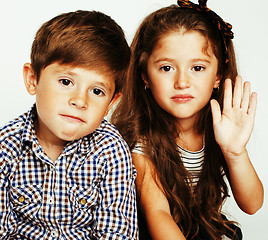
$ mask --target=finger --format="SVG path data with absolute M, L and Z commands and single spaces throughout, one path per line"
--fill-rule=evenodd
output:
M 232 84 L 231 79 L 227 79 L 225 80 L 224 89 L 224 94 L 223 105 L 223 109 L 230 109 L 232 106 Z
M 214 99 L 213 98 L 210 102 L 211 106 L 212 116 L 213 121 L 213 125 L 215 125 L 221 121 L 221 111 L 219 103 Z
M 248 114 L 252 116 L 253 120 L 255 117 L 255 116 L 257 105 L 257 93 L 255 92 L 254 91 L 251 95 L 249 104 L 248 113 Z
M 241 106 L 242 90 L 242 80 L 241 76 L 237 76 L 236 78 L 234 90 L 233 99 L 233 107 L 238 108 L 242 107 Z
M 251 90 L 250 89 L 250 84 L 249 82 L 245 82 L 244 84 L 243 91 L 243 95 L 241 103 L 241 108 L 245 110 L 247 112 L 249 107 L 250 95 Z

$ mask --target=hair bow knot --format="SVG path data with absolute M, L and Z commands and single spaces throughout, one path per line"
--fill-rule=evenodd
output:
M 203 12 L 207 14 L 215 23 L 219 30 L 223 33 L 224 37 L 226 37 L 232 39 L 234 38 L 234 35 L 232 31 L 232 25 L 226 22 L 219 16 L 213 11 L 206 6 L 207 0 L 198 0 L 199 4 L 196 4 L 188 0 L 178 0 L 177 2 L 180 7 L 183 8 L 195 9 L 195 10 Z

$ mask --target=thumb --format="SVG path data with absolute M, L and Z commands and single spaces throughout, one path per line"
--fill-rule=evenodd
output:
M 221 121 L 221 111 L 219 103 L 214 99 L 213 98 L 210 102 L 211 108 L 212 113 L 213 125 L 215 125 Z

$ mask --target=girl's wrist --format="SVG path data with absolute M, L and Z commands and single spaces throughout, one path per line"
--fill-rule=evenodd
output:
M 223 154 L 228 165 L 231 164 L 239 163 L 244 160 L 247 159 L 248 159 L 248 153 L 246 148 L 242 148 L 244 149 L 241 149 L 241 151 L 232 152 L 228 151 L 223 151 Z

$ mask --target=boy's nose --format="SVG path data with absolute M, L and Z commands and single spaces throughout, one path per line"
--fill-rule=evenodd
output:
M 87 98 L 81 95 L 77 95 L 73 96 L 70 100 L 70 105 L 77 108 L 82 109 L 86 109 L 88 107 Z
M 175 78 L 174 84 L 174 88 L 178 89 L 182 89 L 190 87 L 190 83 L 189 78 L 185 72 L 181 71 L 179 72 L 178 72 Z

